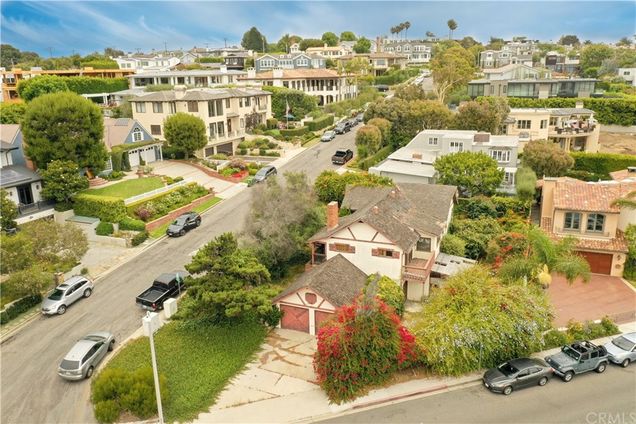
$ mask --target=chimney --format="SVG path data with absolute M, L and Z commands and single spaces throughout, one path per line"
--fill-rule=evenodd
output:
M 477 143 L 485 143 L 489 142 L 490 137 L 490 133 L 483 132 L 479 132 L 474 135 L 474 142 Z
M 336 201 L 331 201 L 327 206 L 327 227 L 328 229 L 332 229 L 338 226 L 338 213 L 339 215 L 338 202 Z
M 281 68 L 274 68 L 272 72 L 272 77 L 275 79 L 279 79 L 283 77 L 283 69 Z
M 177 99 L 178 100 L 184 97 L 186 93 L 187 87 L 184 85 L 177 85 L 174 87 L 175 99 Z
M 227 73 L 227 65 L 224 63 L 220 65 L 220 71 L 223 73 Z
M 254 79 L 256 75 L 256 71 L 255 68 L 251 67 L 247 69 L 247 78 L 250 79 Z

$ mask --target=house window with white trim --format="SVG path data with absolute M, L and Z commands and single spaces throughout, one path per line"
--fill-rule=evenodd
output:
M 567 212 L 566 214 L 565 212 L 564 225 L 564 229 L 567 230 L 580 230 L 581 213 L 577 212 Z
M 429 137 L 428 142 L 429 145 L 438 145 L 438 137 Z
M 139 127 L 135 127 L 132 134 L 133 142 L 137 142 L 142 140 L 143 136 L 142 132 Z
M 449 144 L 449 150 L 451 153 L 462 152 L 463 150 L 463 144 L 462 142 L 452 141 Z
M 531 120 L 518 120 L 517 123 L 517 129 L 530 129 L 531 127 Z
M 416 250 L 418 251 L 425 252 L 431 252 L 431 238 L 423 237 L 421 237 L 417 242 L 416 246 Z
M 135 108 L 137 113 L 145 113 L 146 111 L 145 102 L 135 102 Z
M 169 102 L 168 104 L 169 114 L 175 114 L 176 112 L 176 104 L 173 102 Z
M 603 232 L 604 225 L 605 215 L 601 214 L 588 214 L 587 223 L 587 232 Z
M 499 162 L 509 162 L 510 160 L 510 151 L 508 150 L 492 150 L 491 149 L 490 154 L 491 157 Z
M 540 129 L 544 129 L 547 128 L 548 120 L 545 119 L 540 121 Z
M 504 176 L 503 184 L 511 186 L 515 184 L 515 173 L 513 172 L 506 172 L 505 171 Z

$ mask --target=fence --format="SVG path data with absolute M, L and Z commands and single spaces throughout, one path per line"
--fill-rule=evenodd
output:
M 177 182 L 167 186 L 163 187 L 144 193 L 134 196 L 128 198 L 124 200 L 124 204 L 127 205 L 131 204 L 143 199 L 152 197 L 159 194 L 169 191 L 177 187 L 186 185 L 191 182 L 188 180 L 183 180 L 178 182 Z

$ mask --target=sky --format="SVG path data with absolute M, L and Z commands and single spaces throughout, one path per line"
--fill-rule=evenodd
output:
M 428 30 L 440 36 L 448 36 L 447 20 L 452 18 L 459 24 L 454 36 L 460 38 L 469 35 L 481 41 L 487 41 L 491 35 L 507 39 L 519 34 L 534 39 L 557 41 L 562 34 L 577 34 L 582 41 L 588 39 L 597 42 L 614 42 L 624 36 L 633 37 L 636 31 L 636 1 L 517 1 L 497 2 L 475 1 L 330 1 L 231 1 L 13 1 L 3 0 L 0 4 L 0 41 L 26 51 L 34 51 L 45 57 L 67 55 L 74 53 L 86 54 L 112 47 L 128 52 L 199 47 L 216 47 L 238 45 L 244 32 L 254 25 L 264 34 L 269 42 L 276 42 L 284 33 L 297 34 L 305 38 L 319 38 L 324 31 L 340 32 L 349 30 L 372 39 L 379 35 L 390 35 L 389 27 L 408 20 L 411 24 L 408 34 L 409 38 L 423 37 Z

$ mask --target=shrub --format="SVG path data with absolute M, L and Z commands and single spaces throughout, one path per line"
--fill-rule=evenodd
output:
M 127 217 L 119 221 L 119 230 L 140 231 L 145 231 L 145 223 L 141 220 L 139 220 L 132 218 Z
M 450 226 L 450 233 L 460 238 L 466 243 L 465 248 L 466 257 L 473 259 L 480 259 L 485 256 L 487 246 L 490 240 L 503 233 L 503 229 L 499 223 L 493 218 L 489 217 L 483 217 L 474 220 L 468 219 L 453 219 Z
M 268 120 L 267 118 L 266 125 L 267 129 L 277 129 L 278 127 L 278 120 L 275 118 L 269 118 Z
M 615 335 L 620 332 L 615 323 L 607 317 L 603 317 L 600 323 L 596 323 L 588 321 L 583 323 L 571 320 L 567 324 L 565 331 L 560 331 L 556 329 L 551 329 L 543 335 L 543 349 L 549 349 L 566 345 L 571 344 L 577 341 L 586 340 L 590 340 Z
M 465 253 L 466 242 L 459 237 L 455 235 L 451 234 L 446 234 L 442 239 L 440 247 L 441 252 L 452 255 L 463 257 Z
M 340 205 L 344 197 L 345 191 L 347 185 L 357 185 L 370 187 L 379 186 L 392 186 L 393 182 L 388 178 L 372 174 L 360 173 L 353 173 L 349 172 L 341 175 L 333 171 L 323 171 L 317 178 L 314 184 L 314 189 L 319 200 L 325 203 L 336 200 Z
M 110 181 L 113 181 L 122 179 L 125 174 L 124 172 L 120 171 L 113 171 L 110 173 L 105 175 L 105 178 Z
M 299 136 L 306 134 L 308 132 L 308 128 L 307 126 L 303 126 L 301 127 L 290 129 L 284 129 L 280 130 L 280 134 L 284 137 L 288 137 Z
M 320 118 L 315 119 L 312 121 L 307 122 L 307 126 L 310 132 L 311 131 L 317 131 L 329 126 L 333 124 L 334 122 L 334 116 L 332 115 L 327 115 Z
M 131 241 L 132 246 L 137 246 L 144 242 L 144 241 L 148 239 L 149 235 L 149 233 L 145 230 L 140 232 L 133 237 Z
M 30 309 L 34 306 L 39 304 L 42 300 L 42 296 L 39 294 L 29 296 L 25 297 L 13 303 L 0 312 L 0 324 L 3 325 L 22 314 Z
M 488 197 L 482 196 L 478 196 L 466 200 L 465 205 L 462 209 L 463 209 L 467 217 L 471 219 L 476 219 L 485 216 L 495 218 L 497 217 L 497 210 L 494 204 Z
M 104 400 L 96 403 L 94 408 L 95 416 L 98 422 L 103 423 L 112 423 L 116 421 L 119 417 L 121 413 L 121 409 L 117 402 L 113 400 Z
M 149 200 L 144 200 L 127 206 L 128 213 L 132 216 L 136 216 L 145 221 L 154 219 L 165 215 L 171 211 L 192 202 L 192 201 L 209 193 L 208 189 L 195 183 L 191 183 L 184 186 L 181 186 L 170 191 L 159 195 Z
M 238 169 L 242 171 L 243 170 L 247 169 L 247 165 L 245 161 L 243 159 L 235 158 L 237 159 L 232 159 L 229 164 L 228 167 Z
M 96 217 L 108 222 L 118 222 L 127 216 L 127 212 L 123 199 L 114 197 L 93 195 L 84 193 L 82 193 L 75 196 L 74 203 L 74 208 L 75 214 L 81 216 Z
M 393 308 L 396 314 L 401 317 L 404 312 L 404 308 L 405 300 L 404 293 L 398 284 L 390 278 L 385 276 L 371 275 L 368 279 L 368 284 L 375 284 L 377 288 L 377 297 L 389 306 Z
M 248 151 L 246 150 L 248 149 L 242 148 L 240 149 L 239 150 L 239 154 L 245 156 L 243 155 L 247 155 Z
M 573 170 L 580 171 L 585 171 L 602 177 L 602 179 L 610 179 L 609 173 L 612 172 L 622 170 L 630 166 L 636 166 L 636 156 L 623 154 L 599 153 L 571 153 L 571 155 L 574 160 Z
M 102 236 L 108 236 L 112 234 L 113 234 L 114 230 L 113 223 L 101 221 L 97 226 L 96 229 L 96 234 Z

